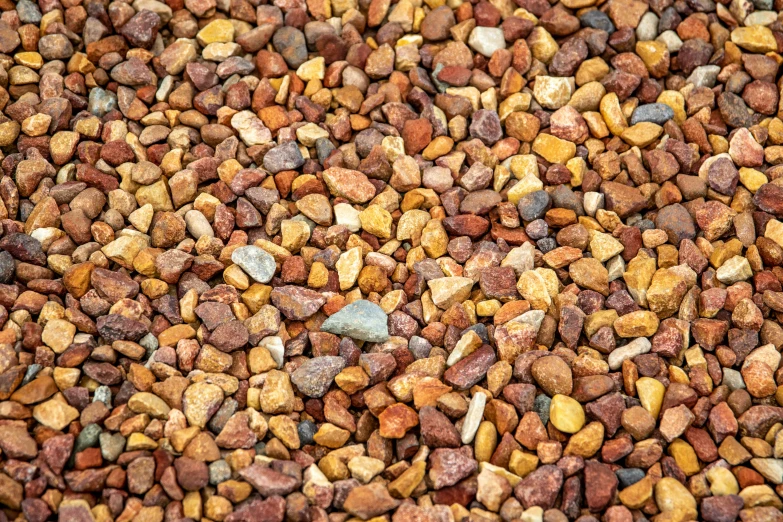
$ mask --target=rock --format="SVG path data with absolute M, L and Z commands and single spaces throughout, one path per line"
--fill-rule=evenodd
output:
M 327 392 L 335 376 L 342 370 L 345 365 L 343 357 L 326 356 L 312 358 L 303 364 L 291 375 L 291 380 L 298 390 L 309 397 L 313 397 L 320 398 Z
M 274 258 L 264 250 L 254 245 L 248 245 L 234 250 L 230 259 L 238 265 L 251 277 L 260 283 L 268 283 L 272 278 L 276 270 L 276 266 Z
M 322 331 L 330 332 L 339 335 L 346 335 L 353 338 L 371 342 L 384 342 L 389 338 L 388 331 L 387 316 L 380 307 L 366 300 L 358 300 L 344 307 L 339 311 L 328 318 L 321 326 Z

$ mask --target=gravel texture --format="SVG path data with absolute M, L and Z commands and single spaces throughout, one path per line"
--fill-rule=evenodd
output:
M 783 111 L 780 104 L 783 0 L 330 0 L 0 0 L 0 522 L 568 522 L 783 522 Z

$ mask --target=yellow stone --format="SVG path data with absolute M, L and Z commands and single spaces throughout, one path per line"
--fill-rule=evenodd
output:
M 44 62 L 42 56 L 37 52 L 22 52 L 14 54 L 14 58 L 15 62 L 19 65 L 29 67 L 36 70 L 42 67 Z
M 318 444 L 333 449 L 341 448 L 350 437 L 351 433 L 347 430 L 338 427 L 332 424 L 327 422 L 320 427 L 317 433 L 313 436 L 313 440 Z
M 664 385 L 659 381 L 653 378 L 647 377 L 643 377 L 637 380 L 636 385 L 637 393 L 642 406 L 655 418 L 658 418 L 666 389 Z
M 319 80 L 323 80 L 325 73 L 325 61 L 324 57 L 318 56 L 301 64 L 296 72 L 297 76 L 304 81 Z
M 599 82 L 593 81 L 585 84 L 578 88 L 573 94 L 568 104 L 580 112 L 595 111 L 599 109 L 600 102 L 606 94 L 606 88 Z
M 650 337 L 658 330 L 659 320 L 657 316 L 654 312 L 643 310 L 638 310 L 619 317 L 614 324 L 615 330 L 619 336 L 623 338 Z
M 311 267 L 308 279 L 308 286 L 312 288 L 323 288 L 328 282 L 328 270 L 324 264 L 320 262 L 314 262 Z
M 438 219 L 432 219 L 426 224 L 421 233 L 421 237 L 420 241 L 421 245 L 428 257 L 435 259 L 445 255 L 447 252 L 449 240 L 448 235 L 442 224 L 442 221 Z
M 606 76 L 610 72 L 610 68 L 602 58 L 598 57 L 594 57 L 583 62 L 579 67 L 575 75 L 576 85 L 581 86 L 587 83 L 595 81 L 599 81 Z
M 537 177 L 538 173 L 538 165 L 536 156 L 532 154 L 513 155 L 509 161 L 509 169 L 516 179 L 520 180 L 524 179 L 530 175 Z
M 396 498 L 408 498 L 413 492 L 423 479 L 426 471 L 426 462 L 422 460 L 414 463 L 397 478 L 388 485 L 389 493 Z
M 604 426 L 599 422 L 591 422 L 570 438 L 564 451 L 564 455 L 577 455 L 586 458 L 590 458 L 598 452 L 602 445 L 604 437 Z
M 429 143 L 422 153 L 422 155 L 426 160 L 431 161 L 436 159 L 448 153 L 452 150 L 454 143 L 453 139 L 447 136 L 438 136 Z
M 668 70 L 669 51 L 665 43 L 658 41 L 651 40 L 637 42 L 636 47 L 636 53 L 642 60 L 650 73 L 655 77 L 660 77 L 661 70 Z
M 198 41 L 202 46 L 206 46 L 212 43 L 224 43 L 233 42 L 234 38 L 234 25 L 228 20 L 222 19 L 218 19 L 211 22 L 198 32 L 196 36 Z
M 746 167 L 741 167 L 739 170 L 739 177 L 740 181 L 751 193 L 755 193 L 760 187 L 768 182 L 767 176 L 761 172 L 755 169 Z
M 368 208 L 359 213 L 359 217 L 362 227 L 365 231 L 382 239 L 387 239 L 391 236 L 392 216 L 388 211 L 379 205 L 370 205 Z
M 497 430 L 492 422 L 488 421 L 483 421 L 479 424 L 474 441 L 474 451 L 475 457 L 478 462 L 487 462 L 489 461 L 497 446 Z
M 579 402 L 572 398 L 561 394 L 556 394 L 552 399 L 550 406 L 550 420 L 555 427 L 560 431 L 564 433 L 575 434 L 585 425 L 585 413 L 583 408 Z
M 616 93 L 608 93 L 600 100 L 599 110 L 607 126 L 612 133 L 619 136 L 628 128 L 628 124 L 624 114 L 620 106 L 619 99 Z
M 543 63 L 548 64 L 559 50 L 558 44 L 549 32 L 543 27 L 539 25 L 533 28 L 527 40 L 532 56 Z
M 656 503 L 663 515 L 667 515 L 674 516 L 675 522 L 683 522 L 689 520 L 696 520 L 698 514 L 696 506 L 696 501 L 693 496 L 684 485 L 674 478 L 670 477 L 664 477 L 659 480 L 655 486 L 655 497 Z M 666 516 L 667 521 L 672 519 Z
M 543 189 L 543 182 L 537 177 L 531 173 L 521 179 L 507 192 L 508 201 L 515 205 L 519 202 L 520 199 L 529 194 Z
M 714 466 L 706 472 L 707 479 L 710 483 L 710 491 L 714 496 L 729 495 L 736 495 L 739 491 L 739 486 L 737 480 L 734 475 L 729 469 L 719 466 Z
M 681 439 L 675 439 L 668 447 L 668 454 L 673 457 L 686 476 L 690 476 L 699 472 L 700 468 L 698 458 L 692 446 L 683 440 Z
M 765 26 L 753 26 L 749 27 L 739 27 L 734 29 L 731 34 L 731 41 L 735 44 L 744 49 L 756 53 L 777 52 L 777 42 L 771 29 Z
M 576 144 L 556 137 L 549 134 L 539 134 L 535 139 L 532 146 L 532 150 L 551 163 L 556 163 L 565 164 L 576 155 Z
M 509 461 L 509 470 L 515 474 L 523 478 L 529 474 L 537 468 L 540 459 L 535 454 L 526 453 L 520 450 L 514 450 L 511 455 Z
M 661 126 L 651 122 L 640 122 L 626 129 L 622 132 L 621 137 L 624 141 L 630 145 L 644 148 L 652 143 L 663 133 L 663 129 Z
M 196 334 L 195 330 L 190 325 L 184 324 L 179 325 L 175 325 L 165 330 L 159 335 L 158 339 L 160 346 L 168 346 L 175 347 L 180 340 L 185 339 L 190 339 L 195 338 Z
M 134 432 L 127 438 L 125 451 L 148 450 L 155 450 L 158 446 L 157 442 L 142 433 Z
M 653 490 L 653 485 L 652 480 L 648 475 L 641 480 L 619 492 L 619 498 L 623 505 L 630 509 L 640 509 L 649 501 L 652 496 Z

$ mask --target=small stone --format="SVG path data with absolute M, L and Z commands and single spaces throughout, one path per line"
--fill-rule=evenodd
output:
M 388 331 L 387 316 L 380 307 L 366 300 L 358 300 L 344 307 L 339 311 L 328 318 L 321 326 L 322 331 L 330 332 L 339 335 L 346 335 L 353 338 L 371 342 L 385 342 L 388 338 Z
M 272 278 L 276 270 L 276 264 L 274 258 L 261 248 L 253 245 L 248 245 L 234 250 L 232 254 L 232 261 L 238 265 L 251 277 L 259 283 L 268 283 Z
M 558 394 L 553 396 L 549 411 L 550 419 L 554 426 L 559 430 L 565 433 L 576 433 L 585 425 L 585 415 L 584 410 L 578 402 L 571 398 L 565 395 Z

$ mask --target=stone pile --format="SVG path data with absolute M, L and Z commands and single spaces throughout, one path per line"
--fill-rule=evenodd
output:
M 779 69 L 783 59 L 783 0 L 178 0 L 0 0 L 0 521 L 121 522 L 204 521 L 229 522 L 684 522 L 783 522 L 783 127 Z

